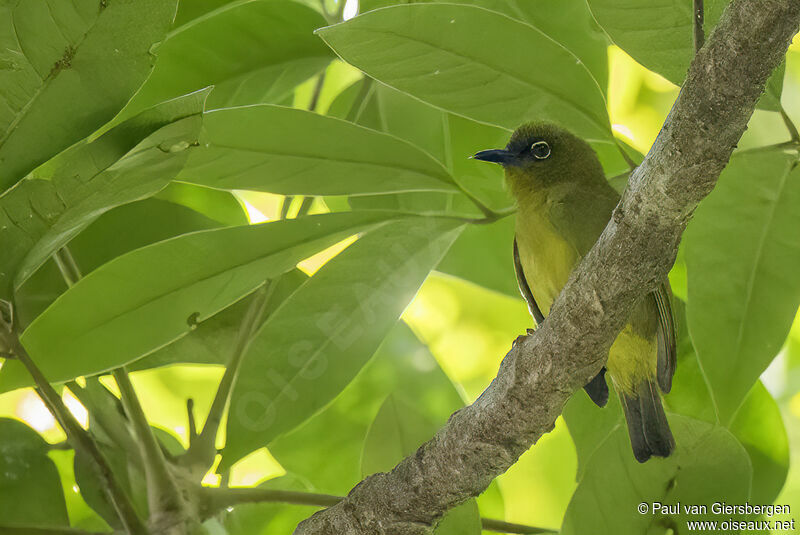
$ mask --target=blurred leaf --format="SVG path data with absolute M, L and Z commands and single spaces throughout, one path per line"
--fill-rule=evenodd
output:
M 276 310 L 252 341 L 231 399 L 223 467 L 230 465 L 245 455 L 298 426 L 331 401 L 353 378 L 375 351 L 425 279 L 461 231 L 461 223 L 451 220 L 428 218 L 407 218 L 378 228 L 368 233 L 324 266 Z
M 781 99 L 786 66 L 785 59 L 773 72 L 766 82 L 765 90 L 757 105 L 758 108 L 770 111 L 781 111 Z
M 345 494 L 361 480 L 361 456 L 364 438 L 387 393 L 400 391 L 405 399 L 418 400 L 418 406 L 428 420 L 444 421 L 448 415 L 462 404 L 448 379 L 428 350 L 403 322 L 397 322 L 371 359 L 353 381 L 337 396 L 333 402 L 298 428 L 274 440 L 269 446 L 270 451 L 288 471 L 299 475 L 312 484 L 317 491 L 335 494 Z
M 88 506 L 82 496 L 75 480 L 74 469 L 74 449 L 66 450 L 51 450 L 48 454 L 58 470 L 65 499 L 70 523 L 73 528 L 101 532 L 109 531 L 110 527 L 92 508 Z
M 21 340 L 43 373 L 51 382 L 60 382 L 82 375 L 91 375 L 129 363 L 188 333 L 201 322 L 247 294 L 264 281 L 291 269 L 296 263 L 354 233 L 386 220 L 385 213 L 364 213 L 327 214 L 252 226 L 234 227 L 192 233 L 148 246 L 116 258 L 83 278 L 36 319 L 21 336 Z M 18 361 L 12 361 L 0 368 L 0 392 L 30 384 L 30 378 Z
M 0 246 L 5 252 L 0 263 L 0 296 L 8 298 L 13 284 L 16 289 L 53 253 L 100 215 L 111 208 L 151 195 L 164 187 L 186 162 L 186 148 L 197 140 L 206 93 L 200 92 L 155 107 L 123 123 L 92 142 L 75 145 L 35 171 L 31 176 L 0 197 Z
M 344 23 L 322 29 L 317 32 L 339 55 L 371 76 L 397 89 L 436 106 L 478 121 L 513 129 L 526 120 L 548 120 L 560 123 L 582 136 L 592 139 L 611 139 L 611 133 L 602 92 L 585 66 L 571 53 L 531 26 L 479 7 L 439 4 L 416 4 L 391 7 L 367 13 Z M 509 51 L 536 50 L 535 54 L 516 55 L 510 60 Z
M 383 402 L 369 429 L 364 442 L 361 465 L 361 472 L 364 477 L 368 475 L 380 472 L 388 472 L 405 457 L 415 452 L 423 443 L 432 438 L 438 429 L 436 424 L 428 420 L 424 414 L 416 408 L 413 404 L 394 394 L 390 393 Z
M 146 483 L 142 471 L 133 466 L 134 456 L 138 456 L 138 451 L 127 451 L 114 446 L 100 444 L 101 450 L 111 469 L 116 480 L 131 500 L 135 509 L 141 518 L 146 518 L 148 509 L 146 490 Z M 76 482 L 86 503 L 112 527 L 119 530 L 123 529 L 114 505 L 110 502 L 103 483 L 99 480 L 96 470 L 94 460 L 87 457 L 81 453 L 76 453 L 74 460 L 74 472 Z
M 514 270 L 513 259 L 513 246 L 515 221 L 512 216 L 488 225 L 472 225 L 468 226 L 436 269 L 439 271 L 453 275 L 513 297 L 521 297 Z
M 178 363 L 226 364 L 229 358 L 244 317 L 252 302 L 252 296 L 248 296 L 201 323 L 194 330 L 163 348 L 131 364 L 128 369 L 132 371 L 147 369 Z M 296 269 L 283 274 L 277 279 L 276 286 L 267 304 L 263 317 L 262 324 L 276 308 L 309 278 L 302 272 Z
M 684 515 L 683 505 L 705 504 L 709 507 L 712 502 L 745 503 L 749 497 L 751 466 L 747 455 L 742 447 L 726 429 L 708 423 L 673 414 L 669 419 L 678 446 L 671 458 L 653 459 L 643 464 L 638 463 L 633 456 L 625 424 L 620 422 L 602 441 L 593 444 L 593 449 L 565 517 L 561 532 L 565 535 L 592 533 L 598 535 L 628 533 L 647 533 L 650 526 L 662 526 L 658 533 L 663 533 L 672 525 L 674 532 L 683 533 L 686 520 L 727 520 L 729 516 L 716 517 L 712 515 Z M 680 515 L 640 514 L 636 507 L 643 502 L 647 503 L 682 504 Z
M 701 364 L 710 386 L 720 422 L 727 425 L 758 377 L 777 354 L 787 335 L 800 302 L 800 280 L 796 275 L 796 266 L 800 264 L 800 205 L 800 171 L 795 166 L 794 156 L 775 151 L 757 151 L 735 155 L 722 175 L 716 188 L 698 208 L 684 236 L 688 279 L 688 326 Z
M 21 422 L 7 418 L 0 418 L 0 434 L 3 438 L 0 447 L 0 518 L 3 524 L 58 526 L 70 526 L 64 497 L 58 472 L 53 462 L 48 456 L 48 444 L 34 431 Z
M 204 130 L 198 150 L 193 150 L 186 167 L 180 176 L 182 180 L 218 188 L 259 190 L 288 195 L 300 194 L 310 195 L 364 194 L 382 192 L 430 190 L 437 191 L 455 191 L 453 179 L 443 166 L 414 146 L 390 136 L 335 119 L 300 110 L 269 105 L 214 110 L 204 116 Z
M 183 206 L 154 198 L 150 198 L 118 207 L 102 215 L 69 243 L 71 253 L 82 273 L 89 273 L 104 263 L 132 250 L 172 237 L 191 232 L 220 227 L 219 223 Z M 60 295 L 67 289 L 63 276 L 52 260 L 45 264 L 23 284 L 16 294 L 15 301 L 20 327 L 24 329 Z M 217 191 L 220 195 L 230 195 L 225 192 Z
M 165 36 L 176 10 L 177 0 L 119 0 L 112 2 L 101 0 L 22 0 L 0 4 L 0 77 L 0 96 L 4 102 L 0 120 L 0 193 L 13 185 L 32 169 L 63 149 L 89 135 L 113 117 L 142 83 L 152 68 L 151 47 Z
M 780 411 L 775 401 L 759 380 L 747 397 L 730 425 L 730 430 L 746 450 L 750 458 L 753 470 L 753 478 L 750 499 L 751 503 L 774 503 L 784 485 L 789 467 L 789 442 Z
M 158 58 L 153 73 L 128 106 L 125 113 L 129 114 L 166 99 L 213 85 L 208 104 L 209 108 L 279 101 L 291 93 L 295 86 L 322 70 L 334 55 L 312 34 L 315 29 L 325 25 L 325 19 L 317 12 L 302 4 L 286 0 L 256 0 L 248 2 L 236 2 L 181 27 L 171 33 L 158 50 Z

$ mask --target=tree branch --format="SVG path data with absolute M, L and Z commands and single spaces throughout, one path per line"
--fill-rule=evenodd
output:
M 285 503 L 289 504 L 327 507 L 338 503 L 344 498 L 340 496 L 296 491 L 258 488 L 209 488 L 205 487 L 200 490 L 203 503 L 201 510 L 204 518 L 208 517 L 225 508 L 238 505 L 252 503 Z M 554 532 L 546 529 L 492 519 L 482 518 L 481 522 L 483 530 L 514 534 L 548 534 Z
M 706 44 L 695 56 L 683 87 L 652 148 L 641 165 L 632 173 L 627 190 L 597 243 L 572 274 L 546 320 L 532 335 L 519 337 L 502 362 L 499 373 L 475 403 L 455 413 L 443 429 L 390 472 L 372 475 L 357 485 L 341 503 L 317 513 L 299 525 L 295 534 L 373 534 L 413 535 L 428 533 L 447 510 L 482 492 L 495 477 L 506 470 L 545 433 L 551 431 L 568 398 L 600 370 L 615 339 L 636 301 L 665 277 L 675 257 L 682 232 L 698 203 L 712 190 L 746 126 L 771 71 L 780 63 L 800 21 L 800 3 L 795 0 L 732 0 Z

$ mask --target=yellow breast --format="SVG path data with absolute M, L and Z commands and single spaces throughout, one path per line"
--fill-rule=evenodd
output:
M 547 316 L 554 300 L 566 283 L 570 274 L 580 259 L 578 252 L 557 230 L 549 220 L 546 214 L 547 205 L 543 203 L 536 206 L 520 207 L 516 222 L 516 236 L 521 262 L 526 279 L 534 297 L 542 313 Z

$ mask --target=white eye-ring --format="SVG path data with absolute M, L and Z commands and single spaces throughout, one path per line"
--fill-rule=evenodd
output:
M 533 155 L 536 159 L 545 159 L 549 157 L 551 153 L 551 150 L 547 142 L 543 141 L 537 141 L 532 144 L 530 150 Z

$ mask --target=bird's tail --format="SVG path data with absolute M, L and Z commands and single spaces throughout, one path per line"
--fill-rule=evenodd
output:
M 661 400 L 658 388 L 654 382 L 648 380 L 639 384 L 632 394 L 621 393 L 620 397 L 626 417 L 629 435 L 635 458 L 641 463 L 647 461 L 651 456 L 668 457 L 674 450 L 675 442 L 668 424 Z

